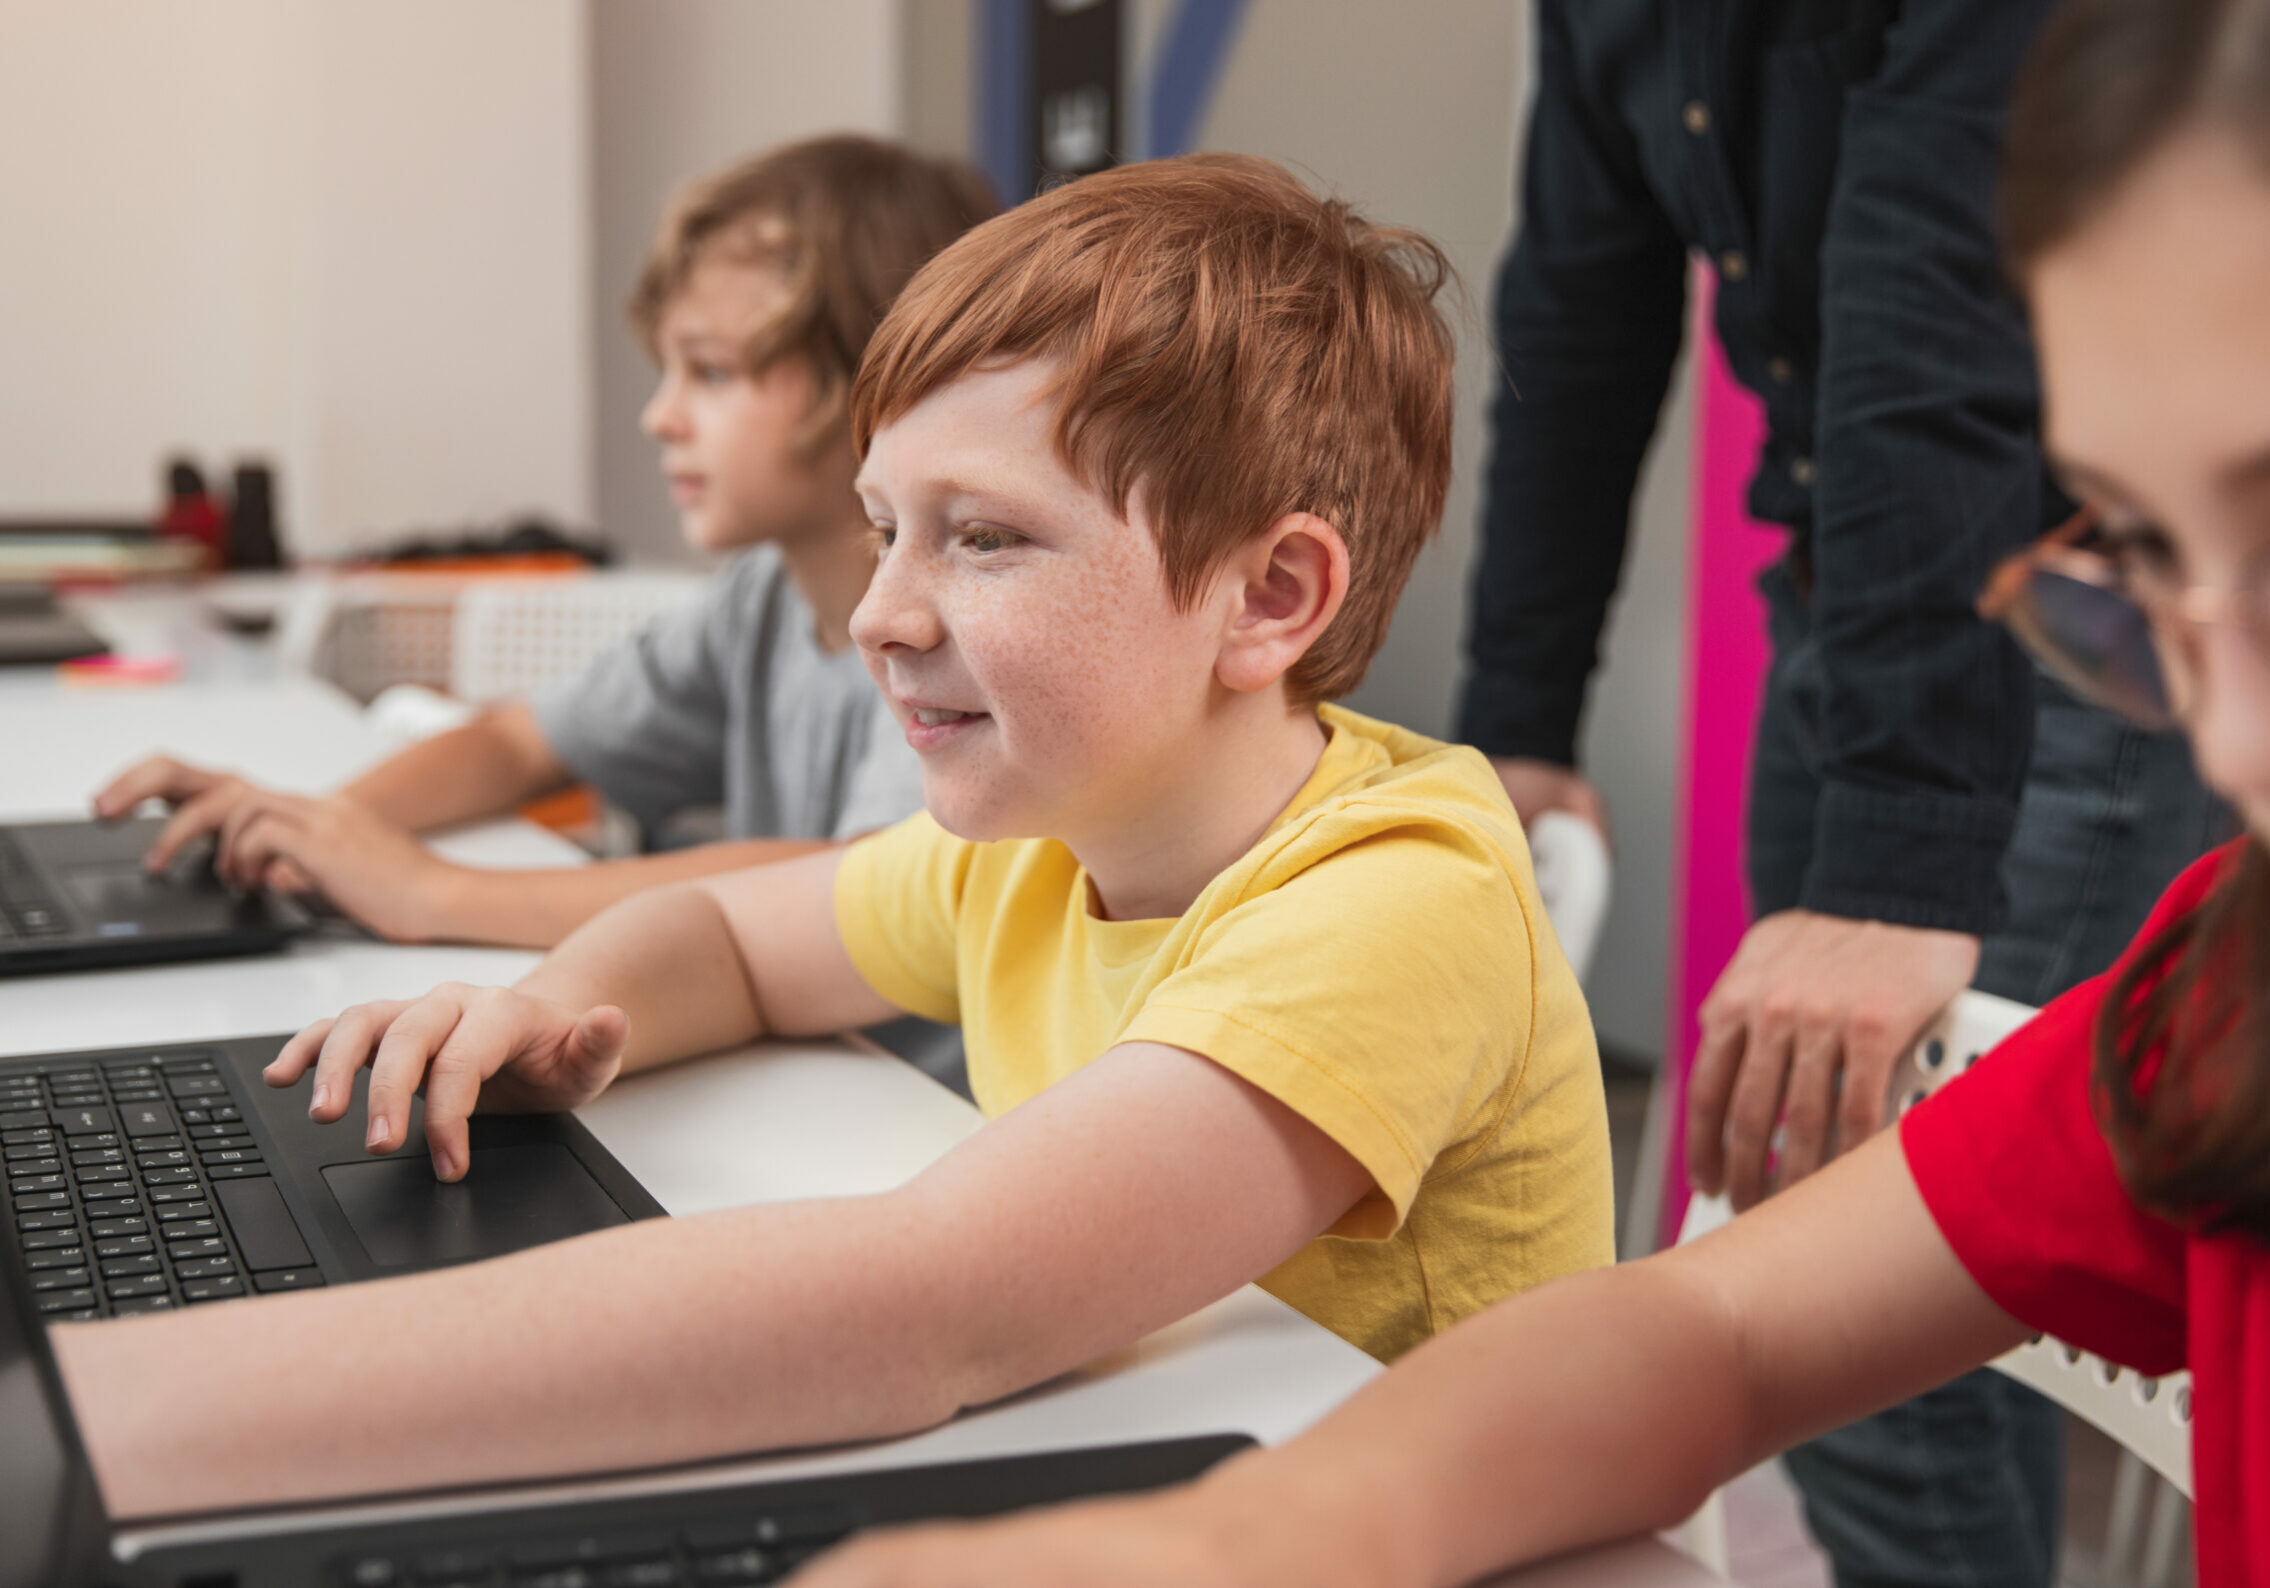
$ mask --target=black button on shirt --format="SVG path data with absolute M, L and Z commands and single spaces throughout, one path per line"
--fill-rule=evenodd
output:
M 1538 0 L 1539 82 L 1526 149 L 1518 236 L 1497 283 L 1496 329 L 1505 372 L 1496 403 L 1459 734 L 1487 752 L 1573 763 L 1578 719 L 1624 552 L 1632 494 L 1682 337 L 1689 252 L 1718 264 L 1717 329 L 1734 374 L 1763 400 L 1770 431 L 1749 490 L 1750 512 L 1808 541 L 1812 629 L 1827 682 L 1819 720 L 1822 793 L 1803 905 L 1829 913 L 1973 932 L 1994 930 L 2006 912 L 1997 870 L 2012 830 L 2032 737 L 2033 673 L 2011 640 L 1972 609 L 1990 567 L 2065 511 L 2042 472 L 2035 370 L 2021 310 L 2003 276 L 1991 220 L 2004 110 L 2016 69 L 2051 0 Z

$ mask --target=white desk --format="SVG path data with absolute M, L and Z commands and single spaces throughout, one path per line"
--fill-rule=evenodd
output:
M 980 1126 L 975 1110 L 898 1060 L 830 1044 L 769 1045 L 631 1077 L 581 1112 L 593 1131 L 674 1214 L 798 1197 L 873 1193 L 903 1182 Z M 723 1464 L 704 1473 L 716 1483 L 1231 1430 L 1276 1443 L 1311 1423 L 1378 1371 L 1372 1359 L 1252 1287 L 1087 1369 L 907 1440 Z M 307 680 L 83 690 L 17 674 L 0 685 L 0 744 L 14 747 L 0 770 L 0 817 L 78 815 L 90 790 L 140 754 L 163 747 L 291 789 L 326 789 L 391 748 L 342 696 Z M 501 950 L 399 947 L 321 936 L 270 957 L 0 981 L 0 1054 L 173 1041 L 286 1030 L 361 1000 L 417 994 L 441 979 L 493 982 L 518 976 L 534 956 Z M 1681 1585 L 1710 1580 L 1663 1546 L 1643 1542 L 1522 1577 L 1558 1588 L 1611 1583 Z M 503 866 L 570 863 L 573 848 L 522 823 L 500 823 L 458 836 L 443 846 L 464 859 Z M 656 1479 L 561 1486 L 561 1494 L 635 1492 Z M 148 1543 L 196 1536 L 195 1527 L 142 1535 Z M 420 1515 L 451 1506 L 427 1500 Z

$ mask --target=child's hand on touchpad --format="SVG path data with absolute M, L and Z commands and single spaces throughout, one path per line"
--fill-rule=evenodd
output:
M 358 1005 L 336 1018 L 316 1021 L 290 1040 L 262 1074 L 271 1086 L 288 1086 L 314 1067 L 311 1117 L 327 1123 L 343 1116 L 352 1099 L 354 1072 L 370 1065 L 368 1146 L 373 1152 L 391 1152 L 402 1146 L 412 1099 L 422 1084 L 425 1091 L 425 1131 L 436 1174 L 443 1180 L 460 1180 L 469 1166 L 468 1119 L 478 1103 L 500 1111 L 561 1110 L 575 1107 L 605 1089 L 619 1069 L 629 1025 L 621 1009 L 607 1004 L 581 1013 L 510 989 L 449 983 L 420 998 Z

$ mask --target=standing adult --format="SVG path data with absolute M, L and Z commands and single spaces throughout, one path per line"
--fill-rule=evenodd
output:
M 1755 921 L 1705 1005 L 1687 1126 L 1695 1181 L 1745 1207 L 1878 1128 L 1891 1066 L 1926 1021 L 1967 985 L 2037 1004 L 2110 964 L 2170 879 L 2227 830 L 2178 736 L 2145 734 L 2072 699 L 1973 607 L 1991 565 L 2069 512 L 2040 457 L 2035 366 L 2022 312 L 2001 273 L 1992 213 L 2004 104 L 2049 0 L 1538 0 L 1538 87 L 1527 144 L 1520 230 L 1499 282 L 1496 325 L 1503 364 L 1459 732 L 1491 756 L 1524 818 L 1561 808 L 1607 823 L 1601 798 L 1575 767 L 1577 724 L 1624 551 L 1631 495 L 1681 340 L 1690 249 L 1717 270 L 1716 327 L 1734 374 L 1763 400 L 1770 430 L 1748 496 L 1752 515 L 1790 529 L 1790 552 L 1764 578 L 1773 653 L 1752 767 L 1747 860 Z M 1982 1372 L 1791 1453 L 1810 1521 L 1845 1583 L 2052 1583 L 2062 1506 L 2061 1414 L 2005 1379 Z

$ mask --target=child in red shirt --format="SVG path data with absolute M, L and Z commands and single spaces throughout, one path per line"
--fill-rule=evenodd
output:
M 931 1529 L 857 1542 L 796 1580 L 799 1588 L 1080 1588 L 1453 1585 L 1581 1544 L 1674 1525 L 1728 1477 L 1779 1450 L 1955 1377 L 2043 1331 L 2149 1375 L 2191 1369 L 2198 1581 L 2206 1588 L 2270 1582 L 2270 290 L 2270 0 L 2069 0 L 2043 30 L 2008 121 L 2003 219 L 2012 265 L 2035 316 L 2050 447 L 2085 514 L 1999 574 L 1985 602 L 2080 693 L 2188 733 L 2203 775 L 2243 816 L 2249 835 L 2179 878 L 2120 966 L 2072 993 L 1887 1133 L 1701 1241 L 1641 1262 L 1560 1280 L 1493 1307 L 1418 1349 L 1302 1439 L 1230 1462 L 1190 1489 L 973 1528 Z

